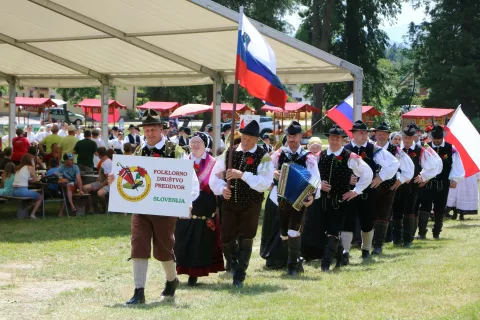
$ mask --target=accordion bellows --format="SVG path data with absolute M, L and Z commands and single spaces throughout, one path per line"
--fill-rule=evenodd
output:
M 305 198 L 309 195 L 315 192 L 320 182 L 320 180 L 312 176 L 310 172 L 304 167 L 294 163 L 284 163 L 281 168 L 281 170 L 278 185 L 278 196 L 287 200 L 295 210 L 300 211 L 303 207 Z

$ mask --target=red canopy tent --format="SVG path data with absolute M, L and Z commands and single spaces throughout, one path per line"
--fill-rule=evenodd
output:
M 423 127 L 428 126 L 426 125 L 432 124 L 432 119 L 436 124 L 446 125 L 449 117 L 452 116 L 456 109 L 425 108 L 417 108 L 402 115 L 403 122 L 402 126 L 406 125 L 405 122 L 415 122 L 418 126 Z
M 15 97 L 15 103 L 18 110 L 17 114 L 19 119 L 18 121 L 20 124 L 20 112 L 35 113 L 44 113 L 47 107 L 56 106 L 58 105 L 49 98 L 41 98 L 19 97 Z M 5 102 L 7 106 L 10 102 Z
M 180 107 L 180 103 L 176 102 L 164 102 L 150 101 L 140 106 L 137 106 L 137 109 L 142 110 L 152 109 L 158 112 L 161 116 L 166 117 L 167 117 L 175 110 L 179 107 Z
M 85 116 L 89 115 L 88 116 L 94 119 L 94 121 L 101 122 L 102 118 L 101 111 L 101 99 L 85 99 L 80 103 L 73 105 L 76 107 L 80 107 L 84 110 Z M 125 105 L 121 104 L 114 100 L 108 100 L 108 123 L 114 123 L 116 122 L 121 118 L 117 109 L 128 109 Z
M 282 128 L 283 126 L 283 121 L 284 117 L 291 118 L 296 118 L 300 121 L 300 113 L 303 112 L 308 113 L 306 112 L 319 113 L 321 112 L 321 110 L 310 105 L 306 103 L 296 102 L 287 102 L 284 109 L 277 107 L 265 105 L 260 109 L 263 111 L 270 112 L 274 112 L 274 132 L 275 130 L 275 117 L 277 113 L 282 115 Z M 305 126 L 307 129 L 307 116 L 305 113 Z
M 371 126 L 373 123 L 373 117 L 376 116 L 382 116 L 383 114 L 374 107 L 372 106 L 362 106 L 362 119 L 367 125 Z

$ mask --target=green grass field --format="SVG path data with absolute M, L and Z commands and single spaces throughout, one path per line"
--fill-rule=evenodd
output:
M 480 218 L 475 216 L 463 221 L 447 221 L 440 241 L 429 240 L 415 243 L 412 249 L 394 248 L 388 243 L 383 256 L 363 265 L 357 249 L 352 251 L 351 265 L 340 270 L 321 274 L 318 261 L 307 265 L 305 274 L 294 278 L 285 277 L 284 271 L 269 271 L 264 269 L 264 262 L 259 256 L 259 232 L 255 246 L 244 289 L 235 289 L 230 286 L 231 279 L 226 273 L 199 279 L 201 284 L 193 289 L 185 286 L 186 276 L 180 276 L 181 284 L 174 302 L 159 301 L 164 282 L 160 263 L 151 260 L 146 290 L 147 304 L 136 307 L 126 307 L 123 303 L 133 294 L 133 277 L 129 258 L 130 216 L 116 215 L 97 215 L 78 218 L 57 218 L 52 215 L 44 221 L 19 221 L 15 219 L 14 208 L 1 204 L 0 224 L 0 319 L 238 319 L 476 319 L 480 319 Z

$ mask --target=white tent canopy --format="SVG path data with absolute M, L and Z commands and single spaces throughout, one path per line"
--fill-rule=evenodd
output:
M 209 0 L 29 0 L 0 0 L 2 11 L 0 28 L 0 86 L 15 81 L 16 85 L 51 87 L 78 87 L 107 85 L 134 86 L 177 86 L 209 84 L 233 83 L 235 66 L 238 19 L 238 13 Z M 356 102 L 361 106 L 361 87 L 363 75 L 361 68 L 286 35 L 255 21 L 254 26 L 264 35 L 277 55 L 277 72 L 283 84 L 321 83 L 347 81 L 355 81 Z

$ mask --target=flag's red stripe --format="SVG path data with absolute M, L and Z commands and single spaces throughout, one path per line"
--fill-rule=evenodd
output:
M 253 96 L 263 100 L 275 106 L 284 108 L 287 100 L 287 96 L 285 91 L 278 88 L 273 85 L 266 79 L 260 75 L 249 70 L 247 66 L 243 60 L 237 54 L 237 75 L 240 85 L 246 89 Z
M 451 131 L 449 127 L 443 127 L 447 131 L 447 135 L 445 137 L 445 141 L 455 146 L 460 155 L 465 172 L 465 177 L 468 177 L 480 172 L 480 168 L 478 168 L 476 164 L 471 157 L 462 143 L 456 137 Z
M 327 114 L 328 117 L 344 130 L 347 135 L 351 138 L 353 138 L 352 132 L 349 131 L 352 129 L 352 122 L 346 115 L 335 108 L 329 110 Z

